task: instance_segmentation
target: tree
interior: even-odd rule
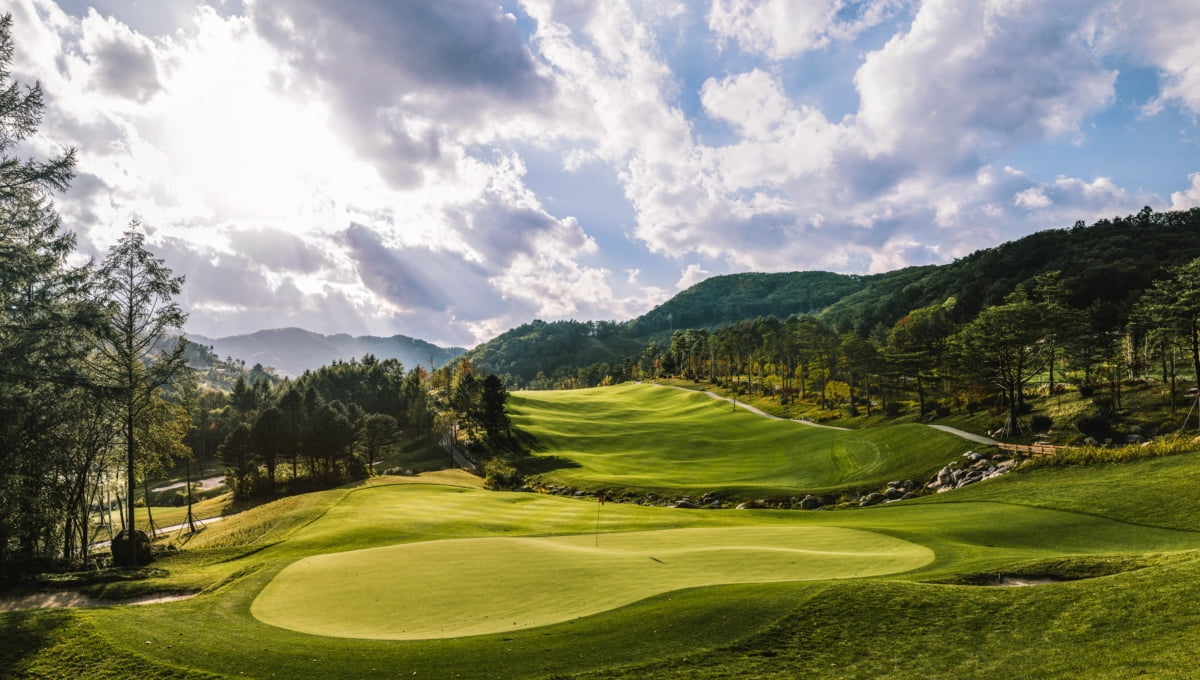
[[[1023,386],[1046,365],[1050,355],[1044,340],[1045,313],[1042,307],[1025,299],[1015,299],[1009,303],[986,308],[957,334],[957,339],[964,371],[978,373],[991,381],[1003,391],[1010,412],[1004,430],[1009,433],[1017,432]]]
[[[508,393],[499,378],[492,373],[483,380],[478,411],[480,426],[483,431],[485,445],[493,456],[501,452],[510,450],[512,437],[510,420],[505,410]]]
[[[1135,308],[1134,319],[1141,324],[1167,332],[1186,342],[1190,351],[1197,387],[1200,387],[1200,258],[1186,264],[1170,269],[1167,277],[1155,280],[1145,292]]]
[[[63,232],[49,195],[66,188],[73,174],[76,153],[71,149],[45,160],[17,157],[21,142],[37,132],[44,106],[41,85],[26,86],[11,80],[9,67],[14,53],[11,14],[0,17],[0,589],[4,586],[13,562],[32,563],[72,554],[62,544],[72,506],[78,517],[95,474],[87,456],[98,453],[93,425],[104,422],[104,414],[91,407],[96,405],[83,362],[88,333],[99,325],[102,316],[87,294],[88,269],[68,266],[67,258],[75,248],[74,236]]]
[[[942,376],[950,337],[955,329],[950,315],[956,305],[954,297],[943,302],[914,310],[897,322],[888,335],[888,357],[901,373],[914,379],[921,415],[925,414],[929,408],[927,401],[927,387],[929,382]]]
[[[398,432],[398,425],[396,419],[389,415],[380,413],[374,413],[364,416],[360,449],[365,457],[366,469],[369,475],[374,473],[374,466],[378,459],[382,458],[383,451],[394,443]]]
[[[260,413],[252,426],[251,439],[253,448],[256,458],[264,464],[267,470],[267,480],[269,493],[274,493],[276,481],[276,469],[280,454],[286,446],[287,438],[286,417],[283,410],[276,406],[271,406]]]
[[[127,505],[125,540],[133,540],[133,514],[138,456],[136,436],[139,420],[145,416],[163,388],[187,369],[183,357],[186,341],[180,336],[175,340],[173,348],[166,349],[172,331],[181,331],[186,317],[173,298],[181,292],[183,277],[174,277],[163,261],[154,257],[146,248],[137,222],[133,222],[128,230],[110,252],[97,274],[100,299],[108,310],[109,322],[97,339],[99,359],[96,366],[101,379],[112,391],[122,416],[124,437]],[[136,563],[148,561],[150,557],[135,550],[131,554]]]

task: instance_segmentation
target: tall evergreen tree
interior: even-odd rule
[[[134,541],[133,515],[138,453],[136,434],[139,420],[146,416],[162,389],[186,369],[183,354],[187,343],[179,336],[171,349],[163,350],[174,332],[181,331],[186,317],[173,298],[181,292],[183,278],[174,276],[164,263],[148,252],[136,221],[109,253],[98,273],[99,295],[108,309],[110,322],[98,338],[99,359],[96,370],[115,395],[121,413],[125,453],[127,515],[123,540]],[[150,558],[135,548],[127,556],[135,563],[143,563]],[[118,542],[114,542],[114,556],[120,550]]]

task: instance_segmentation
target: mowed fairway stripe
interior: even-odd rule
[[[267,624],[316,635],[373,639],[433,639],[497,633],[567,621],[616,608],[657,594],[694,587],[724,584],[833,579],[884,575],[915,569],[934,560],[929,548],[874,532],[836,527],[740,527],[679,529],[608,534],[582,535],[554,537],[455,539],[392,546],[308,557],[285,568],[264,588],[252,605],[253,615]]]

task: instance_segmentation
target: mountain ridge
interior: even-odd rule
[[[338,360],[347,361],[371,354],[380,359],[396,359],[409,368],[423,366],[436,368],[451,361],[468,350],[460,347],[442,347],[424,340],[399,334],[391,336],[354,336],[344,333],[325,335],[297,327],[284,327],[216,338],[200,334],[187,334],[190,341],[212,349],[213,353],[220,357],[230,357],[243,361],[248,365],[261,364],[265,367],[272,367],[281,375],[296,376]]]

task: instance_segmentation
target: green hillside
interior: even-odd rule
[[[744,273],[711,277],[686,289],[652,310],[626,324],[625,331],[630,336],[641,337],[683,328],[709,328],[733,323],[740,320],[768,316],[784,319],[791,315],[817,313],[849,295],[861,290],[879,277],[848,275],[817,271],[779,273]]]
[[[1087,227],[1081,222],[1070,228],[1045,230],[995,247],[974,252],[947,265],[907,268],[875,277],[862,288],[843,297],[824,310],[823,317],[835,327],[866,333],[879,324],[888,327],[912,310],[954,297],[958,302],[956,313],[960,322],[973,318],[984,306],[998,304],[1017,287],[1042,273],[1061,271],[1063,287],[1070,292],[1067,302],[1077,309],[1104,302],[1127,308],[1132,299],[1169,268],[1200,258],[1200,208],[1176,212],[1154,213],[1147,208],[1137,215],[1101,220]]]
[[[1154,280],[1163,277],[1169,269],[1200,257],[1200,207],[1185,211],[1155,213],[1147,209],[1135,215],[1101,220],[1089,226],[1079,223],[1070,228],[1045,230],[998,246],[978,251],[947,264],[911,267],[872,276],[851,276],[824,272],[748,273],[714,277],[692,286],[639,318],[621,322],[538,321],[520,326],[474,348],[465,355],[481,370],[520,378],[519,384],[529,384],[540,371],[557,386],[590,386],[588,376],[577,376],[580,369],[619,381],[633,377],[632,367],[652,340],[662,350],[674,330],[725,328],[738,322],[768,317],[784,320],[793,315],[814,314],[837,333],[853,332],[862,338],[884,334],[911,311],[954,298],[953,323],[969,323],[985,307],[1003,302],[1008,295],[1048,272],[1059,272],[1068,307],[1090,313],[1093,323],[1106,332],[1124,325],[1134,301]]]
[[[972,445],[954,436],[916,424],[856,431],[844,431],[764,418],[699,393],[646,384],[584,390],[516,393],[509,398],[512,422],[537,440],[534,465],[554,468],[541,475],[541,482],[594,489],[695,492],[717,491],[737,497],[837,492],[852,488],[876,489],[891,480],[923,479]]]

